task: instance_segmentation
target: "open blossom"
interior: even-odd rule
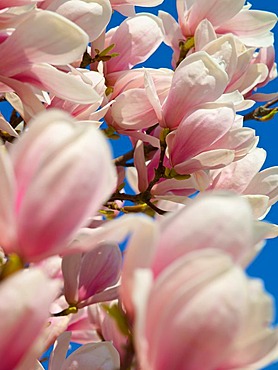
[[[0,242],[6,253],[15,252],[26,261],[36,261],[62,251],[67,240],[78,228],[86,223],[88,217],[93,215],[113,190],[116,183],[116,174],[112,164],[110,151],[105,140],[94,125],[78,123],[65,113],[60,111],[50,110],[36,117],[31,123],[28,129],[11,149],[11,158],[2,147],[0,164],[2,169],[1,174],[0,221],[1,237]]]
[[[133,314],[132,293],[134,289],[134,271],[139,268],[150,268],[155,279],[170,265],[184,256],[194,251],[206,249],[214,249],[221,250],[228,254],[238,263],[244,266],[256,255],[258,247],[263,239],[267,237],[272,231],[273,226],[261,222],[257,224],[253,218],[251,208],[246,200],[234,194],[226,193],[222,194],[212,193],[201,195],[188,204],[173,212],[161,220],[158,224],[153,226],[159,234],[150,243],[146,243],[148,248],[143,248],[139,235],[136,240],[131,240],[125,255],[122,277],[122,282],[120,290],[122,299],[127,310],[131,315]]]
[[[69,113],[74,117],[79,120],[88,120],[99,121],[106,113],[110,106],[110,103],[98,109],[104,100],[106,87],[105,82],[104,76],[100,73],[96,71],[91,71],[84,69],[74,69],[68,73],[77,80],[81,80],[91,88],[95,90],[99,95],[99,99],[93,103],[85,104],[75,102],[68,100],[63,99],[56,96],[52,96],[51,100],[47,106],[47,109],[57,108],[65,111]]]
[[[118,369],[120,365],[119,360],[119,356],[115,348],[109,342],[95,343],[89,343],[82,346],[72,353],[66,358],[70,343],[71,333],[69,332],[65,332],[58,337],[54,345],[54,347],[49,360],[49,370],[66,370],[70,369],[91,370],[113,370]],[[36,370],[44,370],[41,364],[37,363]]]
[[[97,61],[90,65],[92,69],[97,69],[98,63],[96,62],[103,59],[104,63],[104,73],[108,87],[113,87],[119,77],[120,77],[136,65],[145,61],[154,53],[161,43],[163,38],[162,22],[158,17],[152,14],[144,13],[140,13],[125,20],[117,27],[111,29],[97,40],[91,44],[91,54],[92,58],[97,58]],[[110,52],[105,52],[103,56],[99,56],[107,49],[111,48]],[[101,51],[100,55],[97,54]]]
[[[116,123],[121,127],[131,129],[141,129],[150,127],[159,122],[161,127],[173,129],[178,127],[181,121],[192,112],[206,103],[215,101],[223,94],[228,82],[228,78],[226,73],[206,52],[200,52],[192,55],[182,62],[174,72],[172,82],[166,99],[161,104],[150,75],[146,74],[146,80],[145,89],[130,89],[121,93],[117,98],[111,109],[111,113]]]
[[[212,170],[211,173],[212,181],[208,189],[221,189],[232,190],[245,196],[250,202],[255,216],[258,217],[262,217],[278,199],[278,166],[268,168],[261,171],[260,170],[266,158],[266,152],[262,149],[256,148],[243,158],[231,164],[220,170]]]
[[[236,0],[232,1],[226,0],[197,0],[193,1],[187,0],[177,0],[178,22],[168,13],[160,11],[158,16],[162,19],[165,32],[165,43],[173,48],[176,55],[174,59],[177,61],[179,53],[179,42],[183,40],[185,41],[189,38],[194,37],[199,25],[205,20],[209,21],[212,26],[212,32],[218,35],[218,36],[231,33],[238,37],[245,45],[252,47],[267,47],[273,44],[273,35],[270,31],[275,25],[277,21],[277,16],[273,13],[250,9],[250,4],[244,6],[246,0]]]
[[[273,317],[272,300],[270,296],[266,294],[260,281],[248,279],[239,266],[233,264],[229,257],[220,251],[206,250],[191,253],[168,266],[156,280],[152,283],[150,270],[141,270],[135,271],[135,287],[133,298],[136,308],[135,331],[135,341],[141,367],[147,370],[186,370],[239,369],[246,368],[259,369],[277,359],[278,353],[278,331],[270,327]]]
[[[34,9],[24,19],[13,31],[2,40],[0,54],[1,59],[0,68],[0,92],[15,91],[21,100],[26,111],[26,117],[23,115],[25,119],[43,110],[43,106],[35,95],[32,89],[33,87],[50,92],[64,99],[70,100],[79,103],[93,103],[99,99],[99,96],[91,86],[54,67],[64,65],[78,59],[83,53],[88,42],[88,37],[85,32],[71,22],[59,15],[49,11]],[[36,28],[36,32],[32,31]]]
[[[223,35],[218,38],[213,30],[212,26],[208,20],[204,20],[199,26],[195,36],[195,51],[204,50],[224,68],[228,76],[229,81],[224,93],[230,93],[227,99],[232,100],[232,92],[239,92],[243,95],[252,98],[251,93],[254,89],[265,84],[269,80],[275,78],[274,53],[273,45],[266,48],[261,48],[257,56],[255,47],[251,48],[244,45],[242,41],[232,34]],[[242,107],[245,109],[249,108],[249,105]]]

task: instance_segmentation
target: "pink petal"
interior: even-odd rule
[[[170,159],[173,166],[185,161],[204,151],[208,151],[213,144],[228,132],[233,125],[235,116],[233,108],[224,106],[217,108],[213,107],[210,109],[198,109],[182,121],[178,127],[177,130],[170,134],[167,138]],[[170,137],[174,135],[174,139]]]
[[[221,189],[232,190],[236,191],[240,193],[244,192],[246,188],[255,175],[257,174],[264,162],[266,157],[266,152],[262,149],[257,148],[245,156],[245,157],[238,161],[232,163],[214,175],[215,177],[211,187],[215,189]]]
[[[204,19],[208,19],[212,23],[214,27],[218,26],[235,16],[244,6],[245,0],[236,0],[232,1],[228,0],[214,0],[210,1],[204,0],[196,0],[191,7],[188,21],[190,29],[194,32],[199,23]]]
[[[0,75],[0,81],[6,85],[14,90],[20,99],[23,105],[22,110],[22,116],[27,123],[34,115],[35,115],[41,112],[45,109],[43,105],[36,96],[33,92],[31,88],[27,85],[26,84],[11,78],[5,77]]]
[[[78,25],[82,29],[86,32],[89,37],[89,41],[96,40],[105,29],[109,22],[112,14],[112,9],[109,0],[102,0],[101,2],[95,1],[86,2],[84,1],[68,1],[64,2],[54,10],[59,14],[70,20]]]
[[[67,353],[69,349],[71,334],[70,332],[63,332],[57,339],[54,344],[53,350],[50,357],[49,362],[49,369],[51,370],[59,369],[61,368],[66,357]]]
[[[15,226],[14,228],[15,216],[13,210],[14,199],[15,197],[15,182],[13,170],[10,160],[7,154],[5,146],[1,144],[0,151],[0,171],[1,175],[0,180],[0,239],[0,245],[5,249],[13,243],[15,238]]]
[[[161,235],[153,262],[152,268],[156,276],[171,263],[182,256],[192,251],[209,248],[216,248],[228,252],[235,260],[239,261],[252,247],[252,237],[253,229],[251,209],[246,201],[239,197],[231,194],[209,194],[198,197],[184,209],[165,218],[161,226]],[[186,224],[190,224],[190,228],[184,228]]]
[[[31,12],[28,18],[19,24],[17,28],[7,40],[1,44],[1,49],[0,53],[1,61],[1,70],[3,74],[15,74],[22,71],[23,67],[27,68],[33,63],[50,63],[56,65],[62,65],[72,62],[80,57],[85,50],[88,42],[88,36],[78,27],[63,17],[52,12],[36,10]],[[18,65],[18,58],[21,58],[21,66]],[[17,49],[17,53],[13,52]]]
[[[89,252],[83,255],[80,268],[79,283],[79,295],[78,300],[80,302],[116,284],[119,279],[120,270],[122,263],[122,256],[119,248],[116,243],[102,243]]]
[[[75,370],[77,365],[81,370],[114,370],[119,368],[120,366],[119,354],[110,342],[103,342],[101,343],[89,343],[84,345],[80,347],[69,356],[64,362],[60,370]],[[51,369],[56,370],[56,368]]]
[[[41,0],[0,0],[0,9],[8,8],[10,7],[21,6],[38,2],[43,1]]]
[[[148,359],[152,369],[192,370],[201,368],[205,370],[218,368],[227,350],[233,341],[241,326],[245,317],[247,302],[247,281],[242,271],[237,267],[232,265],[228,257],[214,251],[208,251],[204,253],[194,253],[177,261],[168,268],[155,282],[149,296],[149,301],[146,309],[145,328],[145,335],[148,342]]]
[[[19,192],[17,202],[17,219],[19,242],[19,251],[26,259],[33,258],[42,259],[42,254],[53,255],[55,249],[86,221],[87,217],[95,213],[102,203],[114,189],[116,177],[114,168],[112,164],[110,151],[106,142],[97,129],[90,125],[79,124],[66,114],[58,111],[52,110],[44,113],[34,120],[27,133],[14,148],[14,159],[16,175],[19,182]],[[58,136],[58,131],[62,133],[60,137],[53,141],[53,145],[48,144],[48,137],[54,130]],[[36,213],[36,226],[35,228],[31,215]],[[47,148],[45,154],[41,152],[43,147]],[[30,166],[30,158],[32,158],[33,166]],[[35,144],[29,146],[29,141]],[[98,160],[92,161],[95,156]]]
[[[202,170],[216,169],[221,168],[230,164],[235,158],[235,154],[233,150],[223,149],[217,149],[213,150],[209,150],[201,153],[186,161],[177,164],[174,168],[179,174],[190,174]]]
[[[138,175],[138,187],[139,191],[145,191],[148,185],[148,181],[147,170],[145,161],[144,150],[143,142],[142,141],[138,141],[135,148],[134,155],[134,164],[136,168]]]
[[[71,305],[75,305],[78,301],[79,274],[81,265],[82,253],[74,253],[76,254],[71,254],[63,257],[62,264],[62,270],[64,282],[64,295],[67,302]]]
[[[183,35],[180,27],[177,21],[169,14],[163,11],[159,11],[158,15],[159,17],[162,21],[165,34],[164,39],[164,43],[169,46],[173,49],[174,53],[172,60],[172,65],[175,69],[177,62],[179,58],[180,51],[179,46],[179,40],[183,40],[184,36]]]
[[[150,14],[139,14],[132,18],[129,18],[123,22],[121,24],[115,31],[109,31],[114,32],[109,44],[116,44],[112,52],[119,53],[119,56],[111,59],[110,61],[106,62],[107,73],[123,70],[131,69],[135,65],[143,62],[148,59],[151,54],[156,50],[161,43],[163,38],[161,20],[157,17]]]
[[[69,73],[65,73],[47,64],[34,64],[29,67],[29,69],[13,77],[16,79],[28,83],[46,91],[50,91],[58,97],[67,100],[82,104],[86,104],[98,102],[100,98],[99,94],[95,90],[92,85],[92,83],[85,78],[85,81]]]
[[[0,328],[1,344],[0,352],[1,358],[1,368],[4,370],[10,370],[16,368],[20,368],[20,363],[30,353],[32,357],[28,359],[35,364],[36,357],[40,356],[43,349],[43,344],[39,338],[46,323],[49,313],[49,307],[58,292],[58,284],[49,280],[39,269],[31,269],[27,271],[21,271],[11,276],[1,283],[0,292],[2,303],[0,309],[1,317],[6,319],[1,320]],[[13,348],[12,354],[8,349]]]
[[[249,184],[245,191],[245,194],[260,194],[267,195],[270,199],[270,205],[274,204],[277,200],[278,196],[278,168],[276,165],[275,167],[271,167],[264,170],[255,175],[254,177]]]
[[[206,19],[205,19],[201,21],[196,29],[194,36],[194,38],[195,50],[198,51],[202,50],[204,47],[212,41],[217,39],[217,36],[215,32],[212,24]]]
[[[6,120],[2,114],[0,114],[0,130],[5,131],[11,135],[12,136],[17,137],[18,135],[18,134],[10,124]]]
[[[144,89],[138,89],[134,89],[128,90],[123,93],[119,95],[115,102],[112,106],[111,111],[112,116],[115,121],[121,128],[130,129],[136,130],[150,127],[156,123],[157,119],[156,114],[148,98]]]
[[[181,62],[174,74],[171,88],[167,99],[163,107],[164,116],[167,128],[176,128],[180,123],[187,113],[188,114],[198,105],[208,102],[212,102],[219,98],[223,93],[228,81],[227,75],[213,59],[206,53],[201,51],[191,55]]]
[[[228,20],[217,29],[217,33],[227,33],[231,32],[239,37],[245,44],[249,46],[260,47],[267,47],[273,45],[273,35],[270,31],[275,25],[277,21],[277,16],[273,13],[257,10],[245,10],[240,11],[236,16]]]

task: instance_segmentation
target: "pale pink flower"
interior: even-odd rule
[[[131,298],[134,287],[134,271],[139,268],[150,268],[156,279],[169,265],[191,252],[204,249],[214,249],[221,250],[227,253],[237,262],[244,266],[249,263],[257,252],[259,243],[273,232],[273,226],[262,222],[258,224],[253,218],[251,207],[246,200],[235,194],[225,193],[207,193],[200,195],[183,207],[163,217],[158,224],[153,224],[152,236],[149,243],[145,241],[147,246],[143,249],[143,242],[140,242],[140,234],[130,241],[125,254],[120,292],[122,300],[129,314],[133,316],[133,306]]]
[[[112,53],[118,53],[119,55],[111,58],[110,60],[104,62],[104,73],[109,83],[111,78],[110,74],[117,72],[122,72],[130,69],[136,65],[145,61],[152,55],[159,46],[163,40],[162,25],[161,20],[157,17],[151,14],[145,13],[141,13],[123,21],[119,26],[111,29],[94,43],[92,43],[92,48],[91,52],[93,58],[95,55],[95,48],[101,51],[113,44],[115,45],[111,52]]]
[[[161,103],[150,74],[146,73],[145,89],[130,89],[121,93],[117,98],[111,109],[111,113],[116,123],[121,127],[131,129],[142,129],[150,127],[158,122],[164,128],[168,128],[172,129],[177,128],[182,120],[191,113],[206,103],[215,101],[223,94],[228,82],[228,78],[226,72],[206,53],[201,51],[190,56],[184,60],[174,72],[172,82],[166,99]]]
[[[68,351],[70,342],[71,334],[70,332],[65,332],[58,337],[54,345],[54,347],[49,360],[49,370],[72,370],[76,369],[85,370],[114,370],[120,368],[119,356],[115,348],[109,342],[95,343],[89,343],[82,346],[72,353],[66,358],[66,355]],[[37,364],[36,370],[43,370],[43,366],[38,363]]]
[[[231,33],[238,37],[245,45],[252,47],[267,47],[273,44],[273,35],[270,31],[275,25],[277,21],[277,16],[273,13],[255,10],[250,10],[251,4],[244,6],[245,0],[236,0],[232,1],[226,0],[194,0],[177,0],[178,22],[168,13],[160,11],[158,16],[162,19],[165,32],[165,43],[174,49],[176,62],[179,51],[179,41],[186,40],[190,37],[194,37],[197,30],[202,21],[207,20],[212,25],[212,29],[206,36],[210,36],[214,34],[218,36],[225,34]]]
[[[133,298],[136,308],[135,331],[135,341],[141,367],[147,370],[184,370],[239,369],[246,368],[259,369],[278,358],[278,331],[270,327],[273,319],[272,299],[264,290],[261,282],[257,280],[249,280],[240,267],[234,264],[228,256],[220,251],[206,250],[191,253],[168,266],[152,284],[149,270],[141,270],[135,271],[135,285],[133,293]]]
[[[74,69],[68,73],[77,80],[82,80],[84,84],[87,84],[88,86],[99,94],[99,99],[93,103],[87,104],[82,104],[60,98],[56,96],[51,97],[51,102],[47,105],[47,109],[54,108],[61,109],[69,113],[74,117],[79,120],[85,120],[98,121],[103,118],[109,108],[111,103],[108,104],[100,108],[105,99],[105,91],[106,89],[104,76],[100,73],[96,71],[91,71],[84,69]]]
[[[260,171],[261,168],[266,158],[266,151],[257,147],[243,158],[231,164],[220,170],[211,171],[212,183],[208,189],[219,189],[232,190],[245,196],[250,201],[255,217],[263,217],[270,208],[278,200],[278,167],[271,167]]]
[[[254,89],[267,83],[270,78],[270,73],[274,73],[273,67],[274,61],[274,56],[273,47],[266,48],[262,48],[259,54],[256,56],[255,52],[256,48],[247,48],[238,38],[231,34],[220,36],[218,39],[216,35],[204,37],[204,35],[208,35],[212,33],[213,29],[211,24],[206,19],[197,27],[195,39],[195,51],[204,50],[222,66],[228,75],[229,81],[225,90],[225,93],[239,92],[244,96],[248,94],[248,97],[252,98],[251,93]],[[232,100],[232,95],[229,94],[227,99]],[[246,110],[249,106],[242,107]]]
[[[65,243],[80,226],[86,224],[88,218],[94,214],[114,189],[116,182],[116,176],[109,148],[106,141],[100,132],[92,125],[75,122],[70,116],[61,111],[49,110],[36,117],[31,123],[29,128],[11,148],[11,159],[2,147],[0,160],[1,172],[0,222],[1,238],[0,242],[6,253],[16,252],[26,261],[37,261],[41,259],[66,250]]]
[[[92,103],[98,100],[99,96],[92,87],[68,74],[57,69],[53,65],[59,66],[72,62],[83,54],[86,48],[88,41],[87,35],[78,27],[63,17],[52,12],[44,11],[35,9],[29,13],[13,32],[1,44],[0,56],[1,60],[0,67],[0,91],[5,92],[13,90],[17,93],[30,116],[42,110],[43,106],[35,95],[31,88],[33,86],[42,90],[48,91],[62,98],[80,103]],[[20,64],[17,62],[20,58]]]
[[[253,129],[248,128],[236,127],[236,119],[232,107],[211,104],[211,108],[207,103],[206,109],[198,109],[182,121],[177,129],[171,132],[166,139],[168,145],[170,166],[174,168],[179,174],[187,174],[197,171],[224,167],[233,161],[243,157],[257,144],[258,140]]]
[[[59,283],[49,280],[38,268],[18,272],[0,283],[0,297],[1,301],[0,310],[1,315],[0,330],[0,343],[1,369],[6,370],[16,369],[17,370],[31,369],[35,362],[36,358],[42,355],[44,349],[44,328],[46,327],[50,305],[58,292]]]

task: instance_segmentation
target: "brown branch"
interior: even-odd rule
[[[261,106],[256,108],[252,111],[243,116],[243,120],[245,121],[249,120],[264,121],[271,119],[276,112],[277,112],[277,108],[269,108],[272,106],[277,103],[278,103],[278,97],[274,99]]]

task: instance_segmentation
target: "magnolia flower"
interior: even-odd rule
[[[37,261],[65,250],[66,242],[78,228],[86,223],[88,217],[93,216],[98,209],[114,189],[116,182],[116,177],[109,148],[105,140],[94,125],[78,123],[64,112],[55,110],[49,110],[36,117],[30,124],[29,128],[12,147],[10,157],[2,145],[0,159],[1,175],[0,220],[0,242],[6,253],[17,253],[25,262]]]
[[[165,100],[161,103],[150,74],[146,73],[145,89],[130,89],[121,93],[117,98],[111,109],[111,113],[115,121],[121,128],[138,130],[150,127],[159,122],[161,127],[173,129],[178,127],[181,121],[192,112],[206,103],[215,101],[223,94],[228,82],[228,77],[225,71],[206,53],[201,51],[190,56],[183,61],[175,71],[169,91]]]
[[[267,47],[273,44],[273,35],[270,31],[275,25],[277,21],[277,16],[273,13],[256,10],[250,10],[251,4],[244,6],[245,0],[236,0],[232,1],[226,0],[197,0],[193,1],[189,0],[177,0],[178,22],[168,13],[160,11],[159,16],[162,20],[165,32],[165,43],[171,47],[174,51],[173,65],[179,60],[180,49],[179,42],[194,37],[202,21],[207,20],[212,26],[208,34],[203,34],[205,42],[207,36],[214,34],[218,36],[231,33],[238,37],[245,45],[252,47]]]
[[[132,318],[134,311],[132,300],[132,293],[134,289],[134,272],[139,268],[150,268],[155,279],[159,277],[168,266],[194,251],[206,249],[216,249],[229,254],[236,263],[246,266],[258,252],[262,245],[262,240],[271,235],[275,226],[261,222],[258,224],[253,218],[251,207],[246,200],[235,194],[225,193],[220,194],[215,192],[200,195],[186,205],[166,216],[157,224],[152,226],[155,237],[150,238],[150,242],[140,242],[140,238],[147,237],[142,235],[137,235],[136,239],[131,239],[126,251],[123,268],[120,293],[126,309]]]
[[[238,161],[234,162],[220,170],[215,170],[211,171],[212,182],[208,189],[221,189],[232,190],[245,196],[250,201],[255,217],[261,217],[265,215],[270,208],[278,200],[278,166],[268,168],[261,171],[260,170],[266,158],[266,153],[264,149],[257,148]]]
[[[65,332],[58,337],[54,345],[54,347],[49,360],[49,370],[72,370],[76,369],[85,370],[114,370],[120,368],[119,356],[112,344],[108,342],[86,344],[79,348],[68,356],[66,359],[66,355],[70,344],[71,332]],[[41,364],[37,363],[36,370],[42,370],[44,369]]]
[[[156,280],[152,283],[150,271],[146,270],[135,271],[135,285],[132,297],[136,307],[135,332],[135,341],[141,368],[148,370],[185,370],[240,369],[245,368],[260,369],[278,358],[278,331],[270,327],[273,317],[272,300],[270,296],[265,293],[261,282],[257,280],[249,280],[240,267],[234,264],[228,256],[220,251],[204,250],[191,253],[170,264]]]
[[[85,50],[88,42],[88,37],[85,32],[71,22],[59,15],[45,10],[33,9],[24,19],[9,36],[4,39],[1,44],[0,57],[0,92],[15,91],[20,98],[29,117],[43,110],[43,106],[35,95],[31,87],[35,87],[45,91],[51,92],[59,97],[79,103],[93,103],[99,99],[99,96],[91,86],[56,68],[52,65],[59,66],[72,62],[80,57]]]
[[[93,43],[91,49],[92,58],[96,57],[96,50],[103,51],[107,48],[113,46],[111,50],[108,54],[104,54],[104,73],[109,86],[115,83],[116,76],[130,69],[136,65],[145,61],[154,53],[161,43],[163,39],[162,23],[158,17],[147,13],[141,13],[123,21],[119,26],[111,29],[105,34]],[[109,57],[110,54],[114,55],[113,57]]]

